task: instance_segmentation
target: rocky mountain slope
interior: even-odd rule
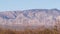
[[[2,27],[6,27],[10,28],[11,27],[12,28],[21,28],[22,30],[23,27],[27,27],[32,26],[32,28],[34,28],[38,26],[39,27],[44,26],[46,28],[51,28],[55,26],[56,26],[60,27],[59,23],[60,19],[60,10],[56,9],[31,9],[29,10],[17,11],[10,11],[0,12],[0,24]],[[10,27],[9,27],[9,26],[10,26]]]

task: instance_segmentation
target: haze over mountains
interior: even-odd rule
[[[55,25],[59,26],[60,26],[58,23],[58,22],[60,19],[60,10],[56,9],[31,9],[29,10],[17,11],[10,11],[0,12],[0,25],[2,25],[4,27],[8,26],[6,27],[10,26],[14,26],[15,29],[18,25],[20,27],[21,26],[40,26],[38,27],[43,26],[47,28],[54,27]],[[59,25],[57,25],[57,24],[58,24]],[[23,27],[21,27],[21,28],[22,28]]]

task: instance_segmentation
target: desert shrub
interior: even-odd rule
[[[7,29],[9,30],[7,30],[3,33],[8,34],[15,34],[15,32],[11,30]]]
[[[59,34],[56,28],[52,29],[46,29],[42,30],[38,29],[33,30],[31,29],[26,29],[23,31],[19,31],[8,29],[1,29],[0,27],[0,34]]]

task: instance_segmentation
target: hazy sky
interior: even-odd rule
[[[60,0],[0,0],[0,11],[4,11],[11,10],[19,10],[32,9],[47,9],[56,8],[60,9]]]

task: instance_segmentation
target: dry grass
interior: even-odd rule
[[[56,28],[52,30],[46,29],[42,30],[38,29],[34,30],[26,29],[23,31],[19,31],[7,29],[4,29],[0,28],[0,34],[60,34],[57,30]]]

